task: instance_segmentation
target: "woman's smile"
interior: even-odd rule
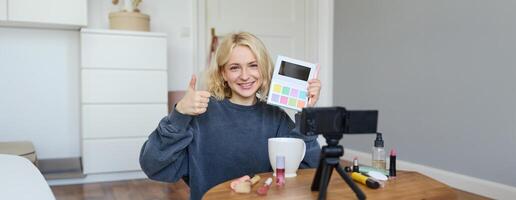
[[[254,85],[255,81],[253,81],[251,82],[237,83],[240,87],[241,89],[246,90],[252,89],[253,85]]]

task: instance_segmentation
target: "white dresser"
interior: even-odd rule
[[[117,172],[141,170],[138,159],[141,146],[148,136],[157,126],[160,119],[167,115],[167,44],[166,35],[162,33],[82,29],[81,34],[81,108],[82,158],[83,170],[85,174]]]

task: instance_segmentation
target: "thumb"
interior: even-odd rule
[[[190,90],[194,90],[195,92],[196,86],[196,78],[195,74],[193,74],[190,81],[188,89]]]

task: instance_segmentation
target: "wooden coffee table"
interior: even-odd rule
[[[410,171],[398,171],[396,179],[388,181],[383,188],[375,189],[370,189],[361,184],[357,184],[367,196],[367,199],[458,199],[453,189],[446,185],[433,179],[419,173]],[[239,194],[232,191],[229,185],[231,181],[224,182],[212,188],[204,195],[203,199],[207,200],[216,199],[234,200],[261,199],[280,199],[284,200],[293,199],[299,200],[306,199],[317,199],[319,192],[312,192],[310,189],[315,171],[315,169],[303,169],[298,171],[298,176],[286,179],[286,185],[282,187],[278,187],[273,183],[266,196],[260,196],[256,194],[256,190],[263,185],[265,180],[269,177],[272,177],[272,172],[259,174],[262,178],[259,183],[254,185],[250,194]],[[355,194],[342,179],[335,170],[332,174],[327,193],[327,199],[357,199]]]

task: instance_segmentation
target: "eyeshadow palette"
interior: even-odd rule
[[[308,94],[307,90],[308,84],[308,80],[316,76],[316,66],[315,64],[290,58],[283,56],[278,56],[274,70],[273,76],[272,78],[267,101],[268,104],[275,105],[300,111],[308,104]]]

